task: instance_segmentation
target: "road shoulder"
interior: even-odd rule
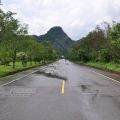
[[[102,69],[90,66],[82,64],[74,63],[75,64],[88,68],[92,71],[97,72],[95,73],[101,74],[105,76],[110,78],[115,79],[115,80],[120,82],[120,74],[119,74],[116,72],[114,72]]]

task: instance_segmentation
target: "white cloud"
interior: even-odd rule
[[[4,9],[6,10],[10,10],[18,13],[16,17],[21,21],[26,23],[29,24],[29,33],[31,34],[35,34],[39,35],[47,32],[51,27],[55,26],[59,26],[63,27],[63,29],[72,39],[76,39],[76,40],[87,34],[89,31],[95,27],[95,25],[101,23],[102,21],[106,21],[111,22],[109,21],[115,20],[119,21],[120,19],[119,12],[120,14],[120,0],[73,0],[25,0],[22,1],[18,0],[10,0],[8,4],[6,0],[2,2],[4,2]]]

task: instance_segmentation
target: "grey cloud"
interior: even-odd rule
[[[65,31],[72,39],[76,40],[82,37],[88,33],[88,32],[94,28],[96,24],[98,24],[103,21],[107,21],[109,22],[113,20],[115,20],[119,21],[120,19],[119,15],[120,11],[120,1],[118,0],[73,0],[27,0],[21,1],[15,0],[11,0],[13,1],[9,1],[9,4],[5,3],[4,5],[4,9],[7,10],[11,10],[18,13],[18,15],[16,17],[21,21],[29,24],[29,33],[31,34],[35,34],[39,35],[47,32],[48,30],[49,29],[54,26],[62,26]]]

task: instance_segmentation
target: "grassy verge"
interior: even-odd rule
[[[85,62],[87,63],[81,62],[76,62],[76,63],[89,66],[102,69],[114,72],[116,72],[120,73],[120,64],[113,63],[109,62],[111,63],[97,62],[92,61],[88,62]]]
[[[0,77],[3,77],[4,75],[7,76],[7,74],[11,73],[9,72],[20,70],[23,69],[24,72],[24,68],[26,71],[28,67],[29,68],[36,66],[36,67],[42,65],[48,64],[52,62],[53,61],[47,61],[44,63],[40,62],[42,63],[34,63],[33,61],[32,66],[29,62],[26,67],[23,67],[21,62],[16,62],[16,66],[15,69],[13,69],[12,64],[11,62],[9,66],[1,65],[0,66]],[[22,71],[20,71],[20,72],[21,72]],[[14,72],[13,73],[14,75]],[[15,73],[16,73],[17,72],[15,72]],[[18,72],[19,72],[19,71],[18,71]]]

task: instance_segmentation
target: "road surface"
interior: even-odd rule
[[[0,120],[120,120],[120,84],[112,79],[101,75],[99,70],[94,73],[95,69],[89,68],[82,66],[77,65],[69,61],[63,59],[49,65],[39,68],[39,70],[27,76],[20,79],[16,80],[0,86]],[[62,94],[62,88],[65,88]],[[64,80],[64,85],[63,83]]]

